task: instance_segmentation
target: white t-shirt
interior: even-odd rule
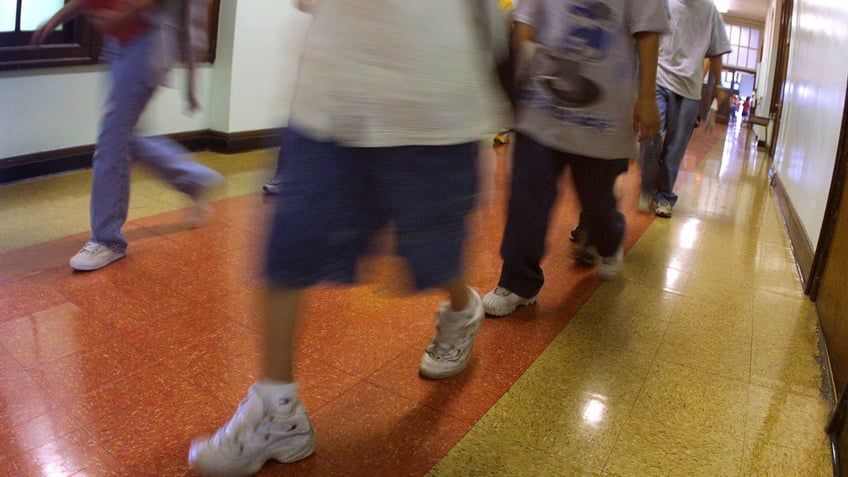
[[[704,75],[703,64],[706,57],[718,56],[730,52],[731,48],[722,18],[712,0],[668,0],[670,23],[670,31],[661,38],[659,54],[657,84],[687,98],[700,99]]]
[[[397,0],[322,0],[317,3],[315,16],[306,39],[294,95],[289,124],[318,139],[331,139],[348,146],[363,147],[385,147],[405,145],[443,145],[475,141],[483,134],[499,130],[508,120],[500,114],[505,100],[497,89],[492,48],[502,52],[507,48],[506,24],[495,1],[480,2],[491,7],[491,12],[473,12],[471,0],[427,1]],[[475,22],[478,17],[491,19],[489,30],[491,34],[488,43]]]
[[[522,0],[513,14],[513,20],[535,27],[537,45],[526,73],[522,72],[517,129],[543,145],[560,151],[604,159],[633,158],[638,152],[637,138],[633,132],[633,108],[638,94],[638,53],[634,34],[641,32],[663,32],[667,30],[665,0]]]

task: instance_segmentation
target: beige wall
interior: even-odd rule
[[[774,158],[774,169],[787,190],[790,200],[797,212],[813,247],[817,245],[830,187],[843,114],[848,76],[848,3],[841,0],[795,0],[790,55],[784,97],[784,110]]]

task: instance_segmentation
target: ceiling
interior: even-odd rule
[[[729,10],[725,15],[727,16],[746,19],[760,22],[764,22],[766,18],[771,0],[729,0]]]

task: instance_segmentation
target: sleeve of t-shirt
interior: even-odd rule
[[[669,18],[666,0],[640,0],[638,7],[628,6],[628,25],[630,33],[634,34],[642,32],[652,32],[663,33],[669,31]]]
[[[706,55],[708,57],[712,57],[722,55],[731,51],[732,49],[726,30],[724,23],[719,12],[713,7],[712,24],[712,29],[710,45]]]
[[[536,19],[538,7],[540,3],[540,0],[521,0],[511,12],[511,19],[514,21],[527,24],[533,26],[537,24]]]

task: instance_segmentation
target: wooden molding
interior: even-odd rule
[[[88,168],[91,167],[94,150],[94,145],[86,145],[5,158],[0,158],[0,184],[15,182],[53,174]],[[192,131],[167,135],[192,151],[210,150],[222,154],[231,154],[275,147],[279,144],[280,129],[268,129],[263,130],[228,133],[210,130]]]
[[[226,154],[230,154],[274,147],[279,146],[280,129],[267,129],[263,130],[249,131],[237,133],[226,133],[215,131],[207,131],[207,140],[206,149],[219,153]]]
[[[780,215],[787,233],[802,283],[802,287],[806,290],[806,286],[810,279],[813,265],[814,255],[814,250],[808,236],[796,211],[790,200],[787,192],[778,175],[772,171],[772,184],[774,189]]]

